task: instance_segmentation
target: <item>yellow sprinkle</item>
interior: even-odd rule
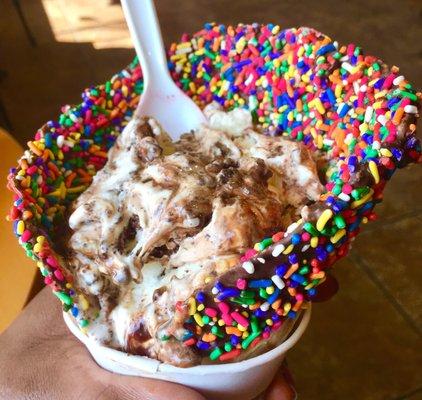
[[[203,304],[199,304],[197,308],[198,311],[201,311],[205,309],[205,305]]]
[[[331,237],[330,240],[333,244],[337,243],[346,233],[346,231],[345,229],[341,229],[337,231],[334,236]]]
[[[360,199],[353,202],[352,202],[351,206],[352,210],[354,208],[356,208],[363,204],[372,198],[374,192],[373,189],[370,189],[369,193]]]
[[[25,225],[24,221],[20,220],[17,225],[17,226],[16,230],[17,234],[22,235],[25,229]]]
[[[378,184],[380,180],[378,169],[378,168],[375,162],[371,160],[370,162],[369,160],[369,169],[374,179],[376,185],[377,184]]]
[[[42,248],[42,245],[40,243],[36,243],[33,248],[33,251],[36,253],[40,252]]]
[[[362,223],[365,224],[369,223],[368,222],[368,218],[367,217],[363,217],[362,219]]]
[[[310,276],[311,279],[321,279],[325,277],[325,273],[324,271],[320,271],[320,272],[312,274]]]
[[[197,310],[196,302],[195,298],[191,297],[190,297],[188,301],[189,309],[189,315],[191,315],[191,316],[195,314]]]
[[[266,293],[270,295],[274,293],[274,290],[275,292],[274,286],[270,286],[266,288]]]
[[[43,244],[45,240],[45,236],[40,235],[40,236],[37,237],[36,240],[38,243]]]
[[[244,339],[248,337],[249,335],[250,334],[246,331],[245,330],[242,334],[242,339]]]
[[[239,324],[238,323],[237,328],[238,330],[242,332],[246,331],[248,328],[243,326]]]
[[[325,209],[318,219],[316,225],[316,227],[318,231],[322,231],[324,228],[327,222],[332,218],[333,214],[332,210],[330,209]]]
[[[283,307],[283,309],[286,314],[290,311],[291,307],[291,303],[285,303]]]
[[[325,108],[324,108],[322,103],[320,99],[318,98],[317,97],[314,101],[314,104],[317,110],[320,114],[324,114],[325,112]]]
[[[312,248],[316,248],[318,245],[318,237],[312,237],[310,241],[311,246]]]
[[[39,269],[43,269],[44,267],[43,263],[40,261],[38,261],[37,264],[37,266]]]
[[[223,319],[219,319],[221,320],[218,320],[218,325],[220,326],[224,326],[225,324],[225,323]]]
[[[82,310],[86,311],[89,307],[89,303],[87,299],[81,294],[77,297],[79,297],[79,304]]]
[[[206,277],[204,281],[206,284],[210,282],[211,282],[212,278],[213,277]]]
[[[283,251],[283,254],[287,255],[287,254],[291,253],[292,249],[293,251],[294,246],[295,245],[291,244]]]
[[[265,321],[268,326],[272,326],[273,325],[273,321],[270,319],[266,319],[266,321]]]
[[[198,326],[202,327],[204,326],[204,322],[203,322],[201,317],[200,314],[196,313],[193,316],[194,319]]]

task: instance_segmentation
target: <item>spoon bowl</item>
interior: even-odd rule
[[[136,117],[151,117],[156,119],[173,140],[178,140],[181,134],[194,130],[205,122],[205,117],[198,107],[173,81],[168,70],[166,54],[164,50],[163,42],[155,8],[152,0],[122,0],[123,10],[140,63],[144,80],[144,91],[135,113]]]

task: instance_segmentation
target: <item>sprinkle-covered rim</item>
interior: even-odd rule
[[[241,106],[251,112],[255,123],[270,135],[280,135],[305,144],[310,150],[325,155],[328,161],[325,190],[318,202],[310,207],[309,216],[295,222],[287,230],[265,238],[242,256],[241,263],[218,280],[211,279],[188,301],[175,304],[175,312],[183,314],[186,318],[184,344],[221,362],[237,358],[242,352],[278,330],[286,318],[292,318],[316,294],[316,288],[325,278],[325,270],[346,254],[362,223],[375,218],[374,205],[381,201],[385,184],[397,168],[421,159],[420,144],[414,133],[420,97],[395,66],[390,69],[376,57],[364,55],[360,48],[352,44],[343,47],[317,31],[307,28],[281,30],[277,25],[247,25],[229,26],[206,24],[202,30],[191,36],[184,34],[180,42],[171,45],[168,52],[169,66],[174,80],[200,107],[217,100],[226,110]],[[74,288],[72,275],[53,246],[61,225],[67,223],[64,218],[67,206],[88,187],[97,171],[103,167],[107,159],[107,152],[132,116],[143,90],[142,73],[136,60],[104,84],[87,88],[82,95],[82,103],[76,106],[64,106],[57,121],[50,121],[39,129],[15,168],[11,168],[7,186],[16,193],[9,215],[15,233],[28,256],[36,260],[45,281],[84,330],[96,316],[85,295]]]

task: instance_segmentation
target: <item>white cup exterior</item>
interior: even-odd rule
[[[311,306],[304,311],[301,319],[288,338],[275,348],[261,355],[240,362],[212,365],[203,365],[186,368],[181,368],[166,364],[154,359],[143,356],[132,355],[106,347],[91,339],[80,330],[72,318],[67,313],[63,313],[65,322],[70,330],[87,348],[99,366],[114,373],[164,380],[177,383],[195,389],[211,400],[250,400],[256,397],[267,388],[281,364],[288,350],[294,346],[306,329],[311,315]]]

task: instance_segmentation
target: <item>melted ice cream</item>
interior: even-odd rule
[[[172,143],[155,121],[131,120],[109,153],[108,164],[94,177],[92,185],[75,201],[69,221],[70,237],[66,244],[67,262],[79,289],[86,293],[90,303],[97,306],[100,315],[91,325],[89,334],[111,346],[177,364],[189,363],[190,353],[182,351],[161,339],[171,336],[181,340],[184,333],[183,322],[175,319],[174,306],[179,301],[184,302],[211,277],[219,276],[238,263],[241,254],[259,240],[285,228],[296,219],[305,204],[317,200],[322,190],[314,163],[308,150],[301,144],[278,137],[265,136],[254,130],[249,112],[239,109],[224,113],[218,106],[210,105],[204,110],[209,123],[197,131],[183,135],[178,142]]]

